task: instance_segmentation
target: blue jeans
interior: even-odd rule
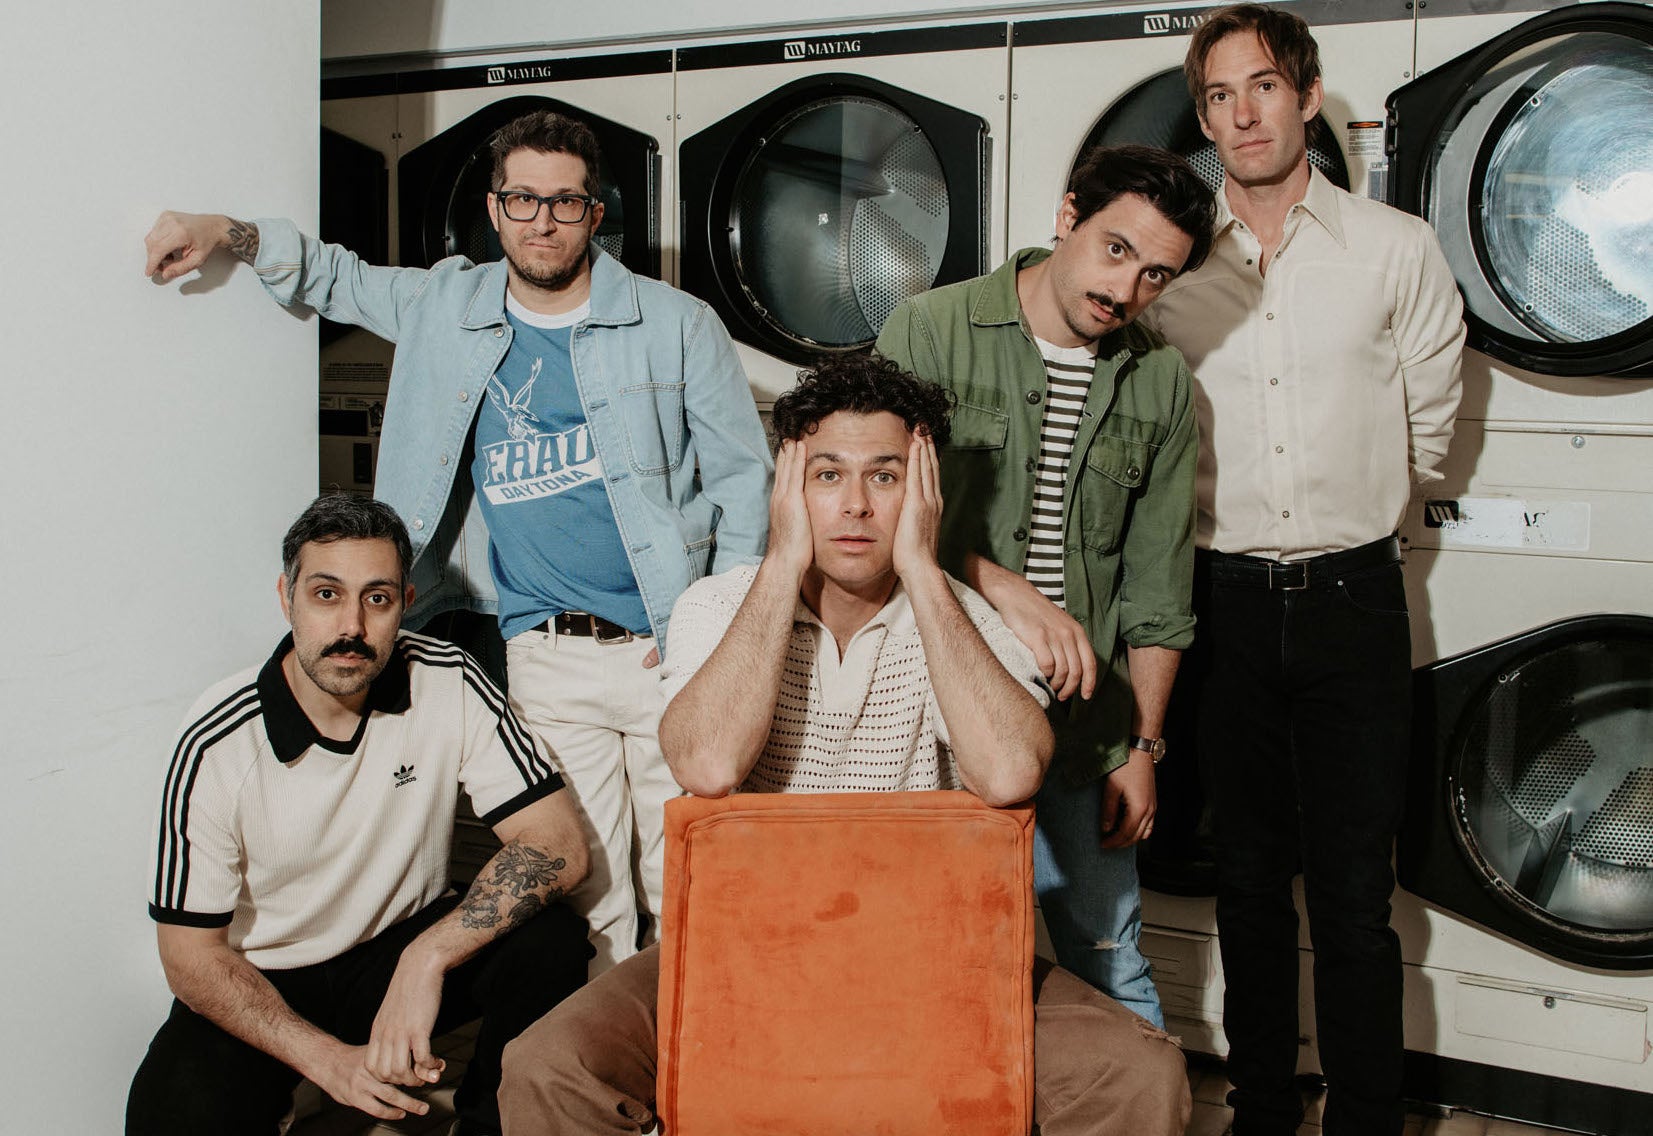
[[[1141,909],[1135,847],[1104,849],[1100,846],[1102,779],[1075,788],[1055,774],[1047,778],[1036,798],[1037,822],[1033,853],[1036,895],[1060,965],[1161,1029],[1165,1023],[1148,963],[1140,952]]]

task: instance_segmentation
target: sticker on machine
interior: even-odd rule
[[[1509,498],[1462,497],[1454,499],[1433,499],[1424,501],[1424,526],[1438,538],[1440,548],[1500,548],[1563,552],[1588,552],[1590,545],[1590,506],[1588,502],[1536,500]]]

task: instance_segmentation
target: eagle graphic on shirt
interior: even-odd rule
[[[533,389],[542,369],[543,359],[536,358],[522,387],[513,395],[495,375],[489,378],[486,395],[505,420],[507,438],[481,448],[485,481],[479,488],[491,505],[503,505],[544,498],[601,480],[603,470],[585,422],[563,432],[548,432],[530,408]]]

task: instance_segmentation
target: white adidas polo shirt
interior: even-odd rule
[[[562,780],[511,711],[501,691],[462,649],[406,631],[395,641],[395,657],[370,687],[360,728],[348,743],[322,738],[299,706],[280,667],[293,642],[289,634],[262,669],[246,671],[212,687],[188,713],[170,763],[162,799],[149,913],[156,921],[200,927],[227,926],[229,943],[260,969],[292,969],[335,957],[420,910],[447,892],[450,845],[458,794],[462,786],[478,816],[492,825],[562,787]]]

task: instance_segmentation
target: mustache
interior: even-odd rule
[[[1088,293],[1086,297],[1109,311],[1116,320],[1123,320],[1126,314],[1124,305],[1115,301],[1110,295],[1103,293]]]
[[[322,657],[345,654],[357,654],[370,661],[376,660],[378,652],[363,639],[359,637],[352,637],[335,641],[321,652]]]

